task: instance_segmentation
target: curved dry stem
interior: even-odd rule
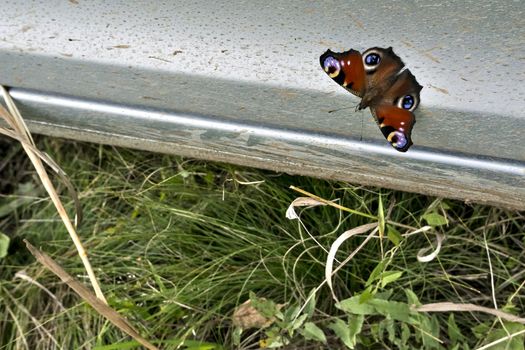
[[[102,302],[107,303],[90,263],[85,250],[82,244],[74,226],[67,213],[62,203],[59,198],[58,194],[47,173],[38,152],[34,151],[34,143],[29,131],[23,119],[10,96],[4,87],[0,84],[0,91],[9,110],[0,105],[0,115],[8,124],[12,128],[17,140],[24,140],[21,144],[32,163],[43,185],[50,197],[70,236],[74,243],[79,255],[88,275],[96,295]]]
[[[460,304],[451,302],[441,302],[437,303],[434,303],[422,305],[415,308],[416,311],[423,312],[451,312],[455,311],[464,312],[471,312],[475,311],[480,312],[487,313],[508,321],[520,323],[525,325],[525,318],[510,314],[499,310],[481,306],[469,303],[464,304]]]

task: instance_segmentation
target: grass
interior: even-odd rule
[[[523,317],[525,313],[525,219],[523,213],[419,195],[289,175],[158,154],[40,137],[38,145],[61,165],[76,186],[83,204],[84,220],[79,232],[110,306],[125,315],[142,335],[163,349],[210,349],[233,348],[252,349],[281,343],[288,348],[341,348],[351,340],[360,348],[401,348],[472,349],[525,329],[522,325],[499,320],[490,314],[464,312],[412,314],[408,322],[393,306],[448,301],[494,307],[493,294],[500,309]],[[80,281],[87,283],[85,272],[66,231],[17,143],[2,141],[0,231],[10,237],[8,255],[0,259],[0,349],[137,349],[136,343],[106,321],[47,270],[34,261],[22,242],[24,238],[43,250]],[[334,276],[335,295],[341,300],[358,295],[364,304],[379,300],[390,309],[359,314],[337,306],[326,286],[317,292],[314,304],[299,312],[310,292],[323,282],[326,250],[341,232],[373,221],[358,213],[376,216],[389,213],[384,240],[372,239],[349,264]],[[288,188],[293,185],[357,211],[356,215],[325,206],[298,209],[302,223],[284,218],[289,204],[300,195]],[[265,329],[240,329],[233,324],[232,313],[248,299],[259,314],[277,319]],[[421,263],[416,260],[419,250],[433,244],[435,231],[447,236],[440,253],[432,262]],[[363,237],[346,241],[337,255],[340,262],[363,241]],[[523,349],[522,334],[491,348]],[[431,223],[435,227],[429,232],[402,238],[402,234]],[[360,326],[360,334],[346,334],[347,329]],[[65,190],[63,200],[73,209]],[[17,278],[22,270],[29,278]],[[305,232],[306,228],[322,247]]]

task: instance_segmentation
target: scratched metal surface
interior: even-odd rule
[[[320,177],[325,177],[525,209],[525,9],[524,1],[405,2],[329,1],[308,3],[301,1],[244,2],[174,1],[144,3],[140,1],[3,1],[0,29],[0,83],[9,86],[34,131],[59,136],[217,160]],[[372,46],[392,46],[424,87],[413,133],[414,146],[404,155],[388,147],[368,110],[355,113],[352,107],[332,114],[329,110],[356,105],[358,100],[331,81],[319,67],[318,56],[326,50],[365,49]]]

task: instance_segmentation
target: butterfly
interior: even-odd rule
[[[397,150],[401,152],[406,152],[412,144],[411,134],[415,121],[414,111],[419,105],[422,86],[418,84],[413,74],[407,69],[401,71],[405,65],[400,58],[394,53],[391,47],[387,48],[374,47],[367,50],[362,54],[358,51],[352,49],[346,52],[338,53],[327,50],[320,58],[320,65],[330,77],[340,85],[353,94],[362,99],[355,110],[361,110],[369,107],[381,131],[389,143]]]

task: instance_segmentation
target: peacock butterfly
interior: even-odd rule
[[[405,153],[412,144],[411,133],[415,120],[413,112],[418,106],[420,101],[420,92],[422,88],[408,69],[401,71],[405,65],[400,58],[394,53],[391,47],[385,48],[374,47],[367,50],[362,54],[358,51],[352,49],[346,52],[338,53],[327,50],[320,58],[320,64],[327,74],[340,85],[356,96],[361,97],[361,101],[356,109],[360,110],[370,107],[371,112],[388,142],[397,150]]]

